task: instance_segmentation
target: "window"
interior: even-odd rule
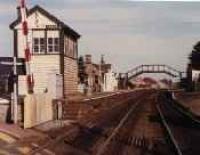
[[[55,53],[59,52],[59,38],[48,38],[48,52],[50,53],[52,53],[55,52],[53,53],[57,52]]]
[[[72,46],[71,44],[70,55],[73,59],[74,57],[75,51],[74,46],[74,42],[73,41],[71,42]]]
[[[65,39],[65,55],[72,58],[77,58],[78,50],[78,46],[77,42],[74,41],[70,39]]]
[[[51,53],[53,52],[53,38],[48,38],[48,52]]]
[[[33,49],[34,53],[39,53],[39,39],[38,38],[34,38]]]
[[[78,52],[78,47],[76,42],[74,42],[73,45],[74,54],[73,57],[76,58],[77,58]]]
[[[37,54],[41,53],[44,53],[45,51],[45,39],[43,38],[34,38],[33,41],[33,52],[35,53],[39,53]]]
[[[57,38],[54,39],[54,45],[55,43],[54,47],[54,51],[57,52],[59,51],[59,39]]]
[[[40,38],[40,52],[44,53],[45,51],[45,39],[44,38]]]
[[[69,56],[72,57],[73,57],[73,49],[70,48],[69,51]]]
[[[67,39],[65,39],[65,55],[68,55],[69,45],[69,40]]]
[[[44,38],[33,38],[33,52],[36,54],[40,54],[45,53],[46,47],[48,51],[48,53],[58,53],[59,51],[59,38],[48,38],[47,40]]]

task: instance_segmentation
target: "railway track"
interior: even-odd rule
[[[50,134],[52,138],[44,140],[44,143],[38,143],[36,147],[31,150],[28,154],[40,154],[49,155],[47,154],[69,155],[115,155],[174,155],[173,151],[168,146],[165,140],[165,136],[162,128],[159,121],[151,121],[150,118],[157,118],[158,112],[156,106],[157,92],[152,90],[148,90],[146,91],[132,92],[124,95],[120,95],[120,98],[111,99],[114,105],[107,108],[105,105],[109,103],[103,103],[103,109],[100,105],[100,102],[98,102],[98,107],[99,111],[86,115],[86,117],[75,124],[69,129],[64,128],[55,132]]]
[[[108,109],[104,110],[96,114],[92,115],[90,119],[86,119],[78,124],[72,129],[70,133],[68,132],[57,137],[57,138],[34,150],[30,154],[40,153],[45,149],[51,149],[52,152],[59,152],[61,154],[71,154],[69,153],[76,154],[102,154],[103,151],[115,136],[118,131],[127,121],[127,120],[136,108],[141,102],[137,101],[144,96],[145,96],[149,93],[144,92],[140,92],[135,94],[134,96],[131,92],[130,95],[126,95],[126,98],[122,98],[120,101],[123,103]],[[100,150],[96,149],[100,147]],[[62,147],[63,145],[63,149],[61,149]],[[119,98],[118,101],[119,102]]]
[[[141,139],[137,138],[139,139],[133,139],[133,136],[131,135],[133,128],[133,121],[136,116],[136,115],[140,110],[142,106],[142,100],[139,100],[136,104],[132,106],[132,107],[129,111],[125,116],[121,123],[119,124],[115,130],[111,135],[102,145],[98,151],[97,155],[110,154],[122,154],[124,150],[124,148],[124,147],[126,148],[125,150],[129,150],[127,146],[134,146],[134,140],[135,140],[135,143],[138,140],[138,144],[143,145],[142,138]]]
[[[199,146],[200,140],[200,129],[199,125],[181,111],[175,105],[173,100],[167,96],[162,96],[162,100],[158,106],[157,104],[157,107],[164,127],[167,132],[169,139],[175,153],[175,154],[180,155],[196,155],[200,154],[200,150]]]
[[[116,134],[116,135],[105,150],[104,151],[104,152],[100,154],[107,155],[169,155],[167,154],[173,155],[169,147],[164,145],[165,144],[164,139],[164,135],[162,135],[162,131],[159,125],[160,124],[159,122],[155,122],[153,123],[149,120],[151,115],[157,115],[157,111],[155,107],[156,103],[157,94],[156,93],[152,93],[147,95],[137,102],[139,103],[132,113],[131,113],[126,122],[119,130]],[[161,134],[158,136],[155,135],[159,133]],[[152,133],[152,129],[154,130]]]
[[[103,142],[103,143],[98,150],[96,154],[99,155],[105,154],[106,150],[108,149],[108,145],[112,144],[111,143],[111,141],[120,141],[116,139],[118,138],[117,135],[118,135],[121,128],[129,122],[127,121],[131,119],[130,118],[133,114],[139,107],[141,103],[141,101],[139,101],[133,105],[132,106],[128,112],[126,114],[120,121],[118,125],[116,127],[112,132],[110,136],[107,138],[105,142]],[[115,150],[115,152],[118,152],[118,150]]]

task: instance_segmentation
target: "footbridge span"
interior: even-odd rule
[[[140,65],[132,69],[125,73],[120,73],[119,77],[121,86],[126,87],[127,87],[128,83],[133,79],[142,74],[147,73],[154,73],[158,74],[156,73],[166,74],[172,77],[173,78],[177,78],[182,79],[183,77],[184,72],[179,71],[176,69],[168,65],[160,64],[154,64],[152,65]]]

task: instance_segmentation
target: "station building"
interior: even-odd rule
[[[86,89],[86,91],[91,93],[100,92],[111,92],[117,90],[118,82],[116,76],[116,75],[112,70],[112,65],[108,63],[105,63],[104,58],[102,55],[100,63],[94,63],[90,54],[86,54],[84,58],[83,69],[84,67],[84,74],[83,79],[80,83],[80,85],[84,85],[84,88],[81,89]],[[83,90],[80,91],[83,92]]]

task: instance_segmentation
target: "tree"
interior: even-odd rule
[[[200,69],[200,41],[198,42],[194,45],[194,46],[192,51],[189,57],[190,61],[191,64],[193,68]]]

